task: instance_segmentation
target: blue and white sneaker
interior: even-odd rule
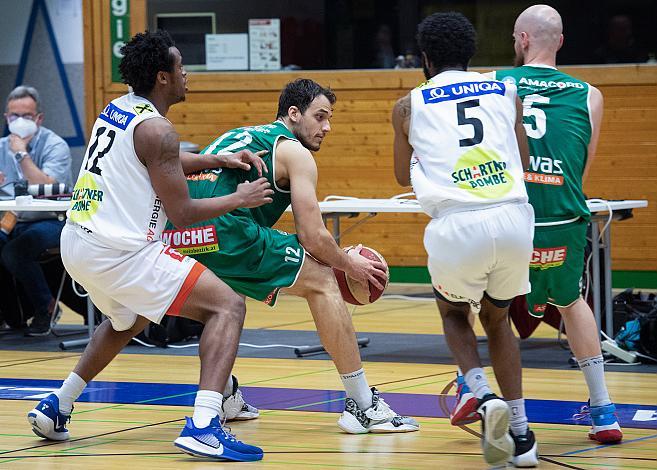
[[[589,438],[603,444],[619,443],[623,439],[623,434],[618,422],[615,412],[615,406],[613,403],[602,406],[593,406],[589,407],[592,424],[591,430],[589,432]]]
[[[27,414],[27,418],[32,428],[32,430],[37,436],[54,441],[64,441],[70,438],[69,433],[65,426],[70,419],[70,415],[65,415],[59,412],[59,398],[53,393],[40,401],[38,405]]]
[[[194,424],[193,419],[189,417],[186,418],[186,424],[178,438],[174,441],[174,445],[178,447],[186,453],[195,456],[209,457],[221,460],[238,461],[257,461],[263,459],[263,450],[258,447],[246,444],[236,439],[235,436],[223,429],[217,416],[211,420],[209,426],[204,428],[197,428]]]
[[[591,419],[591,428],[588,434],[589,439],[594,440],[602,444],[612,444],[622,441],[623,434],[617,419],[615,411],[616,409],[613,403],[600,406],[590,406],[590,400],[586,405],[582,406],[579,412],[573,415],[573,419],[577,421],[587,419]]]

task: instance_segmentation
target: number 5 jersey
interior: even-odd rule
[[[516,87],[489,78],[476,72],[454,71],[444,71],[411,91],[411,115],[409,135],[409,142],[413,149],[411,161],[411,181],[417,198],[424,211],[433,218],[441,217],[450,213],[490,208],[509,203],[527,203],[527,195],[523,180],[523,170],[515,133],[516,109]]]
[[[160,239],[167,220],[164,209],[152,186],[146,167],[135,154],[134,131],[137,125],[146,120],[156,118],[164,118],[148,100],[133,93],[129,93],[112,101],[102,110],[93,127],[89,143],[72,196],[71,205],[67,213],[68,220],[79,225],[105,246],[128,251],[136,251],[153,241]]]
[[[591,121],[589,108],[590,88],[588,83],[578,80],[552,67],[526,65],[515,69],[496,72],[496,78],[510,84],[515,84],[523,104],[524,124],[528,137],[530,152],[530,167],[525,175],[530,201],[535,210],[537,222],[550,222],[581,217],[587,219],[590,215],[582,188],[582,177],[588,157],[588,147],[591,137]]]

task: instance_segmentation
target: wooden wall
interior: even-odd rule
[[[171,109],[169,116],[182,138],[204,146],[217,136],[230,128],[267,122],[275,118],[279,90],[289,81],[300,76],[308,77],[334,89],[337,97],[331,132],[316,155],[319,172],[318,198],[330,195],[382,198],[409,191],[395,184],[392,167],[392,129],[389,116],[394,102],[423,79],[420,70],[369,70],[262,73],[190,73],[187,100]],[[563,70],[600,88],[605,98],[605,114],[598,153],[585,188],[588,196],[612,199],[648,199],[650,207],[635,211],[634,219],[615,224],[613,235],[613,269],[657,271],[657,66],[641,65],[637,66],[610,66],[570,67]],[[381,214],[354,230],[342,241],[343,245],[360,242],[378,249],[392,266],[422,266],[426,260],[422,244],[423,229],[428,219],[418,214]],[[92,52],[85,46],[88,129],[104,103],[126,91],[125,85],[110,83],[108,76],[108,41],[103,26],[108,8],[98,11],[98,3],[85,0],[85,40],[94,45]],[[279,225],[282,230],[294,231],[291,217],[285,217]],[[146,16],[137,14],[131,22],[134,28]],[[145,2],[132,0],[131,11]],[[108,0],[101,0],[101,8],[108,4]]]

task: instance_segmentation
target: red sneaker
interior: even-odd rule
[[[459,426],[473,423],[481,419],[481,416],[477,413],[478,401],[474,395],[470,391],[466,384],[460,384],[457,389],[456,398],[457,402],[455,407],[450,414],[450,421],[452,425]]]
[[[615,404],[609,404],[609,405],[590,407],[589,412],[591,417],[592,425],[588,435],[590,440],[594,440],[602,444],[611,444],[621,442],[623,434],[615,414]]]

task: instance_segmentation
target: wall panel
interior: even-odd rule
[[[331,86],[337,94],[331,133],[316,156],[319,172],[318,195],[320,199],[330,194],[363,197],[389,197],[409,190],[397,185],[393,177],[391,111],[395,101],[424,78],[419,70],[325,71],[262,73],[190,73],[188,100],[171,109],[169,116],[183,139],[204,146],[226,130],[239,126],[258,124],[272,120],[276,112],[278,93],[285,83],[301,75]],[[635,211],[635,218],[615,225],[613,236],[613,268],[621,270],[657,270],[657,93],[657,67],[648,65],[568,67],[564,71],[598,86],[605,96],[605,114],[598,152],[585,188],[587,195],[612,199],[649,199],[649,209]],[[382,214],[355,229],[342,240],[343,245],[360,242],[375,247],[395,266],[417,266],[426,263],[421,234],[428,217],[416,214]],[[108,16],[95,2],[84,0],[85,14],[93,15],[90,20],[85,19],[85,43],[94,45],[93,53],[87,53],[84,59],[92,61],[94,85],[88,83],[87,108],[96,107],[95,113],[87,113],[89,127],[102,104],[124,92],[125,85],[111,83],[107,76],[108,39],[98,37]],[[286,215],[278,225],[284,230],[293,230],[292,218]],[[350,220],[344,223],[345,228],[354,223]],[[105,0],[99,4],[104,8],[109,3]],[[135,8],[144,3],[136,1]]]

